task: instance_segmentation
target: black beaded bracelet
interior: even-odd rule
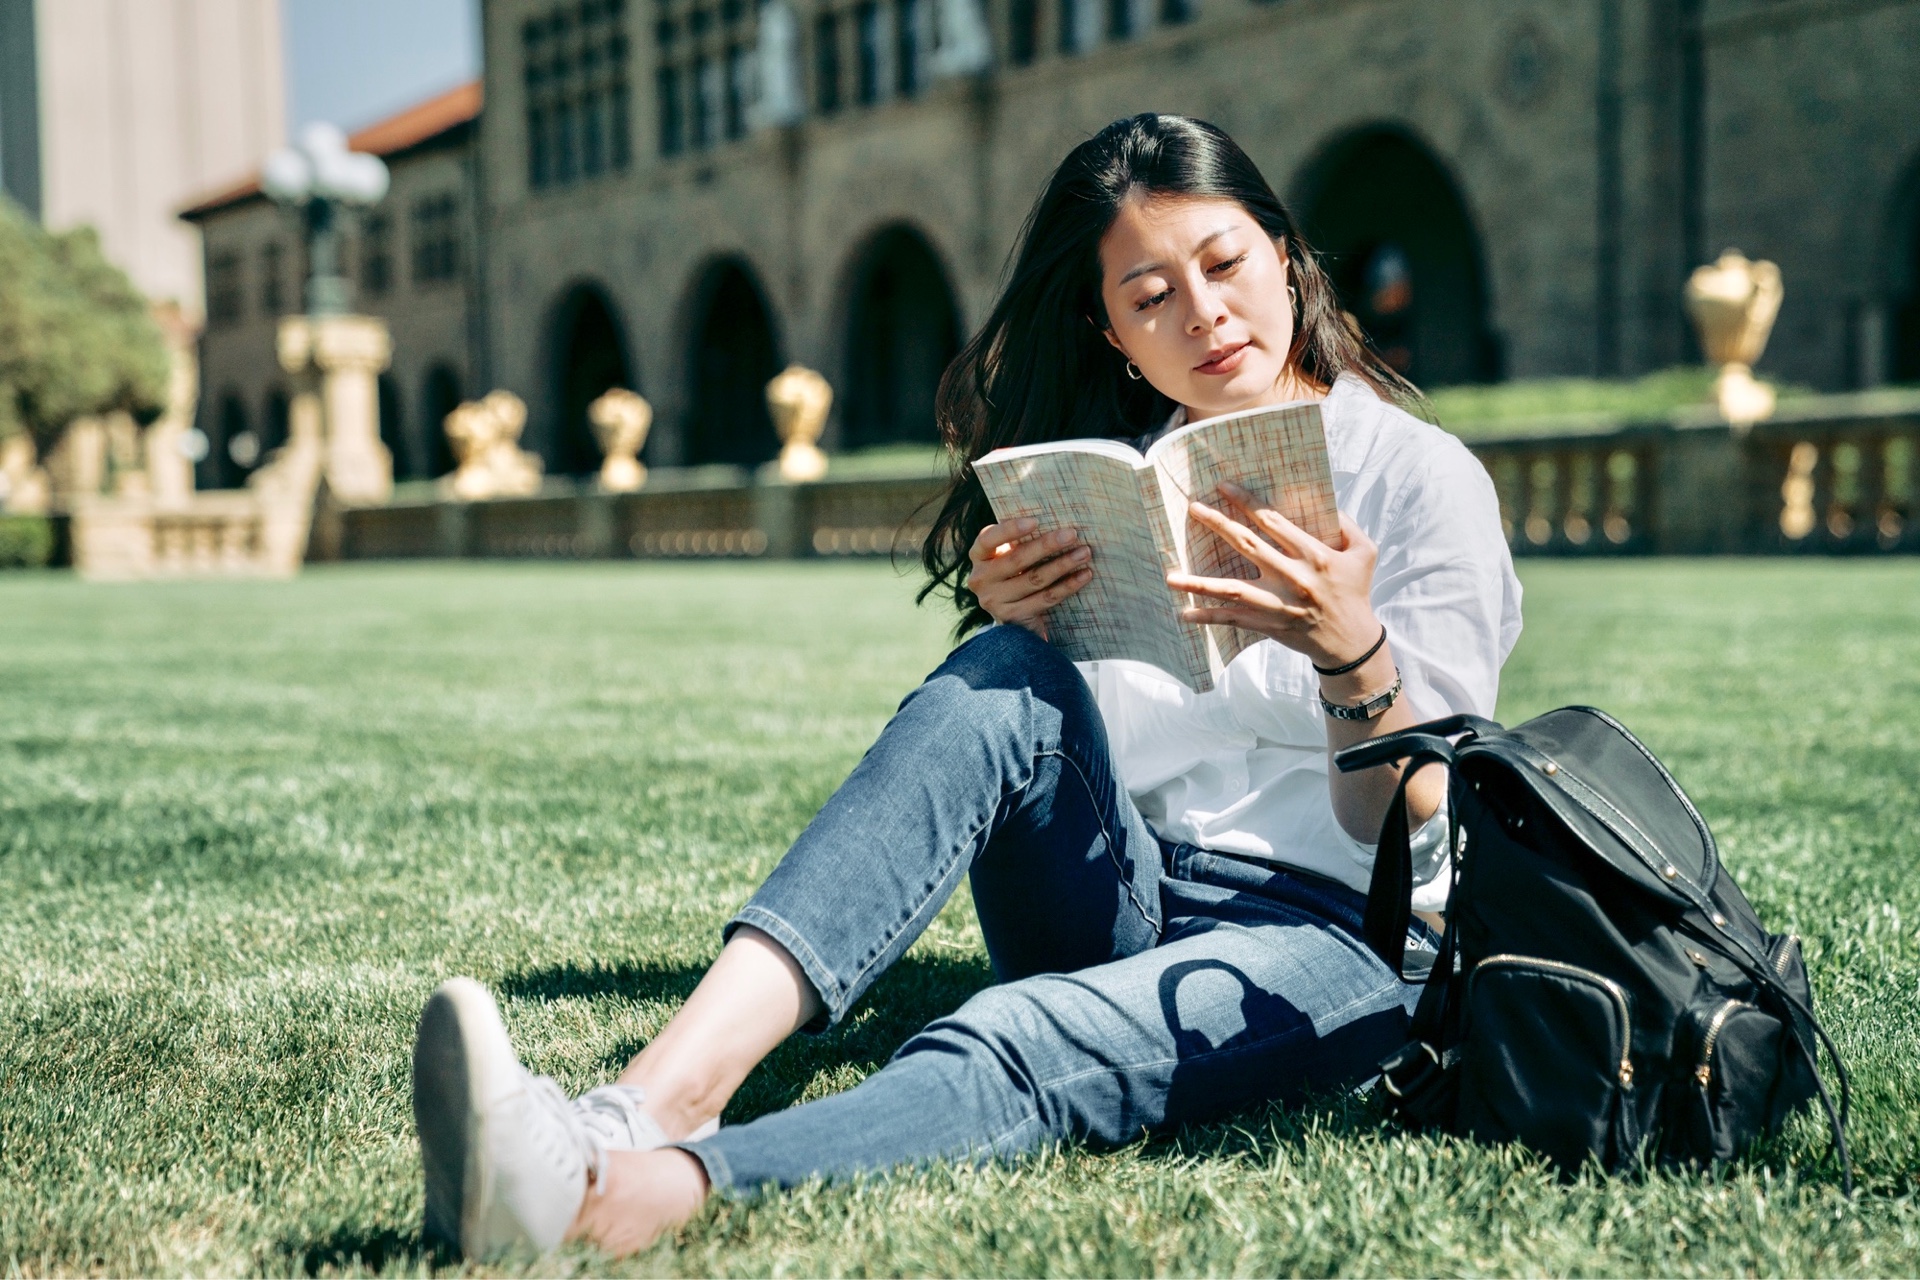
[[[1325,668],[1313,663],[1313,669],[1322,676],[1339,676],[1355,670],[1362,666],[1375,656],[1387,641],[1387,629],[1383,624],[1379,638],[1363,655],[1349,663],[1334,668]]]

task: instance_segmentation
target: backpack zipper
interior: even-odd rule
[[[1703,1038],[1699,1060],[1694,1073],[1696,1079],[1703,1088],[1709,1086],[1712,1075],[1712,1058],[1718,1037],[1730,1015],[1743,1002],[1729,999],[1718,1008],[1710,1019]]]
[[[1777,978],[1784,980],[1791,955],[1791,948],[1798,945],[1799,940],[1795,934],[1788,934],[1783,936],[1779,952],[1772,966]]]
[[[1630,1007],[1625,989],[1618,983],[1605,976],[1568,963],[1517,954],[1502,953],[1484,958],[1475,968],[1475,972],[1490,965],[1506,965],[1537,968],[1559,973],[1598,985],[1611,997],[1619,1013],[1623,1032],[1622,1054],[1617,1070],[1617,1080],[1622,1088],[1632,1089],[1634,1072],[1630,1056],[1632,1027]]]

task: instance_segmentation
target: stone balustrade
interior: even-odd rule
[[[1630,426],[1600,434],[1568,434],[1475,442],[1472,447],[1494,479],[1509,543],[1516,555],[1871,553],[1920,551],[1915,505],[1920,504],[1920,393],[1884,392],[1790,403],[1776,418],[1743,430],[1720,424],[1663,423]]]
[[[1510,546],[1516,555],[1595,556],[1670,554],[1885,553],[1920,551],[1920,392],[1886,392],[1789,402],[1778,416],[1744,431],[1706,422],[1669,422],[1469,442],[1494,481]],[[539,495],[465,503],[427,500],[328,512],[314,542],[323,554],[345,558],[454,557],[710,559],[916,557],[944,484],[932,478],[832,479],[806,484],[751,480],[746,473],[710,470],[689,475],[657,470],[644,490],[626,495],[550,479]]]
[[[437,557],[541,558],[736,559],[891,555],[897,542],[911,556],[932,516],[926,504],[941,493],[942,483],[927,479],[829,480],[811,484],[751,483],[746,477],[676,485],[671,473],[657,471],[646,489],[624,494],[549,481],[540,495],[466,503],[434,500],[326,512],[317,541],[343,559]]]

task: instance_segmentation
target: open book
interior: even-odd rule
[[[1209,690],[1229,662],[1262,637],[1237,627],[1188,624],[1178,616],[1196,597],[1172,591],[1163,579],[1176,568],[1205,577],[1254,578],[1258,572],[1229,543],[1188,518],[1188,502],[1195,499],[1238,518],[1217,489],[1222,481],[1237,483],[1331,546],[1342,545],[1319,403],[1304,402],[1205,419],[1166,434],[1143,455],[1122,441],[1086,438],[994,450],[973,465],[999,522],[1032,516],[1044,531],[1073,527],[1093,553],[1091,581],[1047,615],[1048,638],[1072,660],[1133,659],[1160,667],[1202,693]]]

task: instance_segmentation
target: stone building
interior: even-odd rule
[[[351,216],[345,261],[358,310],[382,316],[395,336],[392,365],[380,378],[381,431],[399,480],[435,476],[451,468],[452,460],[439,422],[460,400],[487,390],[475,354],[482,308],[477,299],[476,175],[472,139],[480,111],[480,85],[471,82],[349,136],[351,148],[382,156],[390,168],[391,191],[377,209]],[[254,178],[184,209],[179,216],[201,228],[205,250],[207,321],[201,342],[202,426],[212,444],[199,480],[211,488],[235,484],[287,436],[288,382],[274,354],[278,318],[300,310],[305,251],[297,218],[269,201]]]
[[[1049,170],[1073,144],[1114,117],[1146,110],[1186,112],[1218,122],[1245,146],[1298,215],[1380,350],[1424,385],[1518,377],[1633,374],[1696,358],[1678,296],[1687,271],[1730,245],[1781,264],[1789,289],[1763,373],[1832,389],[1920,374],[1920,0],[486,0],[483,13],[485,118],[471,133],[461,211],[466,346],[436,348],[393,301],[396,403],[420,459],[424,370],[443,358],[466,390],[505,385],[531,408],[526,440],[557,474],[584,474],[597,459],[584,406],[609,384],[638,388],[657,408],[650,463],[760,462],[776,449],[759,387],[788,360],[822,369],[838,389],[828,448],[932,438],[932,384],[961,339],[983,316],[1021,223]],[[388,216],[410,227],[415,198],[399,164]]]
[[[484,9],[488,114],[480,139],[486,222],[489,369],[535,407],[527,436],[559,470],[579,470],[592,455],[581,406],[609,378],[635,385],[659,407],[655,461],[758,460],[774,448],[754,388],[789,358],[823,369],[841,391],[830,446],[929,435],[931,380],[961,334],[981,318],[1022,220],[1049,169],[1073,143],[1114,117],[1152,108],[1215,120],[1248,149],[1306,224],[1377,343],[1421,382],[1644,371],[1691,357],[1678,289],[1688,269],[1730,244],[1781,262],[1790,288],[1767,366],[1773,376],[1832,388],[1920,373],[1914,305],[1920,112],[1920,3],[1877,0],[1024,0],[795,0],[796,123],[754,128],[759,9],[744,0],[490,0]],[[968,12],[985,17],[990,64],[973,71],[965,48]]]

